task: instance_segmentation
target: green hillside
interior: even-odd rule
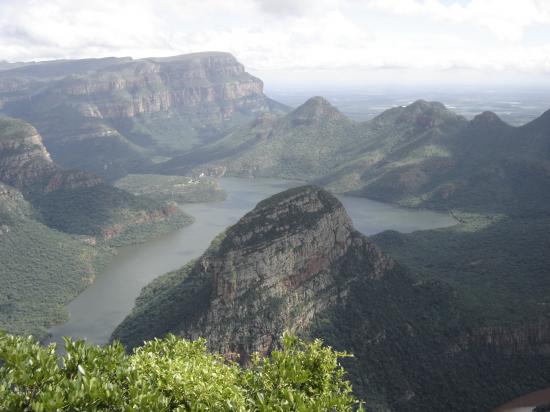
[[[105,259],[111,253],[107,249],[91,246],[86,238],[73,236],[55,230],[39,222],[37,213],[18,191],[0,183],[0,271],[0,329],[22,335],[32,334],[39,338],[44,337],[49,326],[66,319],[67,315],[64,305],[85,288],[94,278]]]

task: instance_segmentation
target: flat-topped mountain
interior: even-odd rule
[[[261,80],[245,72],[244,67],[229,53],[207,52],[166,58],[130,59],[93,59],[37,63],[9,70],[0,71],[0,106],[5,113],[23,118],[33,124],[44,137],[46,145],[57,162],[68,168],[82,168],[113,179],[133,168],[141,167],[157,155],[171,155],[174,151],[187,149],[216,138],[229,127],[252,119],[259,113],[285,111],[286,107],[267,98],[263,93],[263,84]]]
[[[285,329],[310,337],[323,337],[327,343],[339,350],[348,350],[356,356],[345,364],[357,394],[374,410],[395,411],[458,410],[469,411],[486,410],[502,401],[502,395],[517,391],[516,387],[530,388],[540,380],[548,378],[550,359],[533,350],[525,352],[512,341],[506,341],[506,333],[482,328],[483,322],[468,320],[468,312],[455,291],[442,283],[414,280],[407,270],[385,255],[367,238],[355,230],[344,208],[335,197],[317,186],[303,186],[280,193],[261,202],[238,222],[219,235],[203,255],[180,270],[162,276],[143,289],[133,311],[115,331],[112,338],[120,339],[127,347],[136,347],[144,340],[172,333],[189,338],[206,337],[210,348],[246,364],[254,351],[266,353],[277,347],[279,337]],[[542,349],[550,337],[541,333],[539,342]]]

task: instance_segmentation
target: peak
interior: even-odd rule
[[[316,96],[309,99],[303,104],[289,114],[293,118],[293,122],[298,124],[305,123],[310,123],[315,121],[326,120],[330,121],[333,120],[349,120],[340,111],[324,98],[320,96]]]
[[[316,106],[320,105],[325,106],[332,107],[329,101],[323,97],[321,96],[315,96],[310,98],[302,105],[305,106],[311,105]]]
[[[411,104],[405,107],[405,109],[409,110],[418,111],[447,111],[447,109],[442,103],[438,102],[430,102],[420,99],[418,100],[417,100]]]
[[[471,122],[471,126],[481,126],[488,127],[501,126],[507,124],[501,120],[498,115],[493,112],[489,111],[484,111],[473,118]]]
[[[285,236],[300,233],[304,233],[318,225],[321,220],[331,222],[333,217],[339,221],[338,225],[344,225],[351,229],[352,224],[343,206],[338,199],[324,189],[311,185],[307,185],[287,190],[272,196],[260,202],[252,211],[247,214],[228,230],[227,235],[224,241],[226,248],[237,249],[262,243]]]

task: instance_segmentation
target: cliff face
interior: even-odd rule
[[[30,191],[47,193],[62,189],[67,190],[92,187],[102,183],[101,179],[89,173],[78,171],[69,171],[63,170],[53,162],[49,153],[43,143],[42,138],[35,128],[23,121],[7,118],[0,118],[0,181],[25,191]]]
[[[176,207],[151,200],[140,199],[128,193],[105,184],[100,178],[93,174],[78,170],[62,170],[52,159],[36,129],[23,121],[9,118],[0,118],[0,182],[19,189],[27,201],[35,207],[41,220],[48,226],[67,232],[97,236],[102,240],[111,240],[129,229],[142,226],[151,231],[154,222],[161,222],[166,226],[173,218],[175,224],[181,224],[187,220]]]
[[[350,220],[341,204],[332,196],[318,188],[307,187],[297,189],[261,203],[234,226],[228,230],[216,253],[211,253],[199,259],[196,268],[212,281],[212,299],[209,308],[197,323],[181,333],[196,337],[205,336],[213,349],[225,353],[235,352],[240,354],[240,360],[245,361],[252,352],[259,351],[265,353],[273,349],[284,330],[304,331],[316,315],[346,296],[349,281],[356,275],[343,270],[353,256],[363,262],[362,275],[375,279],[384,275],[384,271],[392,266],[392,262],[382,256],[372,244],[354,230]],[[242,320],[247,319],[247,326],[243,327]]]
[[[212,349],[246,364],[254,351],[266,353],[277,347],[278,339],[285,329],[310,337],[321,337],[334,348],[351,352],[354,358],[343,361],[356,392],[372,410],[397,411],[454,410],[469,411],[490,410],[511,396],[526,392],[550,379],[550,357],[543,351],[548,332],[541,328],[512,332],[503,328],[479,329],[479,323],[473,324],[457,292],[443,283],[435,281],[415,281],[409,272],[379,251],[370,240],[356,231],[340,202],[326,191],[312,186],[305,186],[283,192],[261,202],[237,223],[219,236],[201,257],[180,270],[162,276],[143,289],[133,311],[115,331],[112,338],[120,339],[127,347],[137,346],[144,340],[172,333],[189,338],[205,337]],[[529,348],[536,341],[541,350]]]
[[[536,353],[546,355],[550,355],[550,321],[541,320],[540,321],[517,327],[513,327],[495,326],[479,328],[465,338],[462,347],[466,348],[478,346],[485,346],[500,351],[511,354],[522,353]]]
[[[150,337],[172,332],[195,338],[202,335],[207,338],[212,349],[224,353],[239,353],[241,361],[246,362],[252,352],[259,351],[265,353],[273,349],[284,330],[305,331],[315,316],[345,298],[350,282],[358,276],[374,280],[379,279],[393,267],[393,262],[384,256],[363,236],[354,230],[350,219],[340,202],[330,194],[316,187],[306,186],[284,192],[260,203],[235,225],[228,229],[194,265],[181,285],[183,294],[187,293],[186,282],[198,282],[202,285],[194,298],[203,299],[207,294],[208,304],[198,304],[191,323],[188,318],[178,316],[183,307],[190,308],[195,304],[175,295],[172,303],[180,308],[155,308],[155,312],[169,310],[171,319],[156,319],[156,329],[148,321],[145,329],[139,326],[141,316],[129,317],[115,335],[130,345],[141,342],[140,331]],[[141,331],[132,330],[137,326]]]
[[[223,53],[202,53],[163,59],[150,59],[140,60],[96,73],[91,76],[71,76],[60,82],[58,91],[70,97],[86,97],[86,104],[79,106],[83,114],[92,117],[112,118],[131,117],[144,113],[151,113],[169,110],[173,108],[195,110],[197,115],[210,115],[209,120],[221,122],[230,119],[235,110],[268,111],[269,107],[263,92],[263,83],[258,79],[246,73],[243,66],[231,55]],[[209,112],[206,108],[207,105],[217,106]]]
[[[40,136],[36,130],[29,125],[19,121],[0,118],[0,180],[15,187],[20,188],[36,182],[45,176],[51,174],[56,168],[52,161],[50,156],[43,144]]]
[[[20,72],[40,67],[29,66],[0,73],[0,100],[6,113],[30,121],[44,137],[46,145],[56,161],[66,168],[82,168],[113,180],[147,165],[155,155],[169,156],[220,137],[230,127],[250,121],[259,113],[285,111],[284,106],[270,100],[263,93],[263,82],[245,72],[244,67],[231,55],[226,53],[208,52],[165,58],[103,60],[74,66],[77,62],[54,65],[47,71],[51,76],[37,78]]]

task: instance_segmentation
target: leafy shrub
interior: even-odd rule
[[[351,411],[361,407],[351,394],[351,386],[344,378],[344,372],[338,362],[339,358],[348,355],[334,351],[317,340],[309,344],[289,335],[284,336],[281,350],[273,352],[271,357],[255,356],[250,368],[246,369],[218,354],[211,354],[207,349],[205,340],[188,341],[172,335],[147,342],[129,355],[119,342],[103,347],[65,338],[65,355],[57,355],[55,343],[44,348],[32,338],[4,334],[0,336],[0,410],[13,411],[188,411]]]

